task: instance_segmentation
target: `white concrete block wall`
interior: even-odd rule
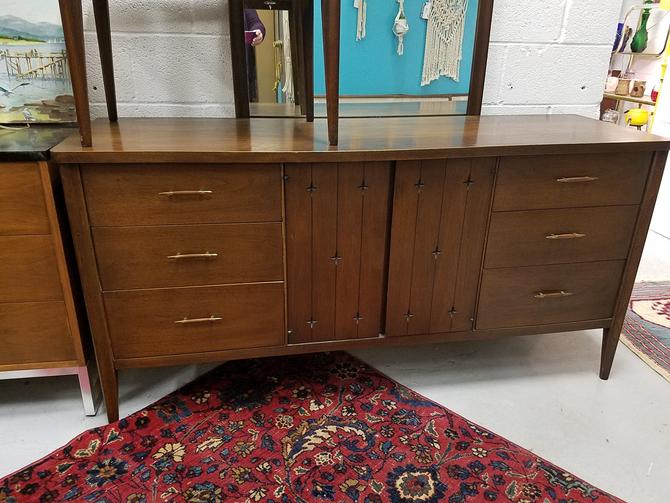
[[[622,0],[558,0],[551,2],[540,0],[495,0],[483,111],[487,114],[522,114],[573,113],[597,118],[608,68],[609,60]]]
[[[494,14],[483,113],[496,114],[540,113],[574,113],[596,117],[608,68],[609,56],[622,0],[495,0]],[[234,114],[226,0],[115,0],[110,1],[119,111],[122,116],[189,116],[226,117]],[[105,116],[105,109],[91,4],[84,1],[89,81],[93,115]]]

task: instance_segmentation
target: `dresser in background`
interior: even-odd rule
[[[71,256],[66,229],[58,171],[47,162],[49,148],[71,134],[73,129],[40,126],[25,129],[0,131],[0,380],[77,374],[86,415],[96,415],[96,399],[90,376],[96,376],[95,369],[88,369],[87,354],[92,353],[85,345],[82,332],[88,334],[88,325],[81,305],[76,267],[68,260]]]

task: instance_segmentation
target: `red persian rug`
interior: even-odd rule
[[[670,381],[670,282],[642,282],[635,285],[623,327],[621,341],[643,361],[667,380]]]
[[[421,396],[344,353],[230,362],[143,410],[106,427],[91,429],[51,455],[0,481],[0,503],[31,501],[70,501],[135,503],[161,501],[214,502],[306,502],[405,503],[514,501],[521,503],[621,502],[575,476]]]

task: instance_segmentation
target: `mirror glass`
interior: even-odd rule
[[[340,117],[442,115],[466,115],[477,20],[478,0],[377,1],[356,0],[352,3],[342,2],[340,40]],[[258,117],[282,116],[297,117],[301,115],[303,67],[300,60],[301,28],[293,26],[292,1],[272,2],[273,10],[245,8],[245,41],[251,115]],[[313,80],[316,117],[326,117],[322,27],[320,5],[318,0],[314,3],[314,59]]]

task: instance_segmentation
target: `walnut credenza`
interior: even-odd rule
[[[328,147],[325,123],[275,119],[230,120],[134,119],[111,125],[103,121],[94,123],[94,148],[82,148],[75,137],[54,148],[53,155],[60,167],[110,421],[118,417],[117,369],[188,363],[381,345],[444,341],[604,328],[600,377],[608,377],[670,144],[661,138],[574,116],[526,117],[480,117],[356,119],[343,120],[339,148]]]
[[[0,139],[0,380],[77,374],[86,415],[95,415],[96,401],[88,366],[86,337],[88,333],[85,313],[76,275],[72,275],[74,267],[70,266],[67,227],[61,224],[67,220],[62,209],[62,198],[57,170],[46,162],[48,149],[72,133],[72,129],[37,126],[28,130],[5,132]]]

